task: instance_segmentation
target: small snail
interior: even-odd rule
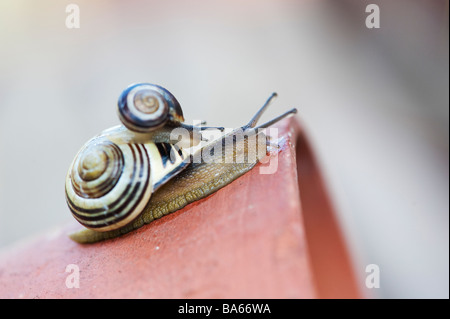
[[[263,106],[247,124],[228,133],[223,133],[224,128],[218,127],[192,126],[184,123],[183,113],[179,103],[169,91],[157,85],[144,83],[131,85],[121,93],[118,103],[118,115],[123,124],[106,130],[86,143],[77,154],[70,167],[66,177],[65,190],[67,204],[75,219],[87,228],[69,235],[73,240],[80,243],[92,243],[122,235],[140,227],[158,218],[182,208],[190,203],[205,197],[225,186],[252,168],[267,152],[268,138],[261,130],[296,112],[295,108],[256,128],[257,122],[276,94],[272,95]],[[201,131],[215,129],[221,132],[219,137],[211,140],[205,140],[202,136]],[[183,140],[175,133],[186,132]],[[245,159],[238,162],[237,158]]]

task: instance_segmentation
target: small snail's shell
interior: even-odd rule
[[[176,122],[180,122],[184,121],[183,115],[179,103],[171,93],[165,89],[157,85],[145,84],[135,84],[125,89],[119,98],[118,105],[118,111],[119,117],[123,124],[131,131],[145,133],[153,131],[163,126],[168,120]]]
[[[119,228],[133,220],[142,210],[149,199],[152,192],[150,180],[150,162],[147,148],[145,144],[126,144],[118,145],[104,138],[98,138],[90,141],[77,155],[67,176],[66,185],[66,196],[69,207],[75,218],[86,227],[100,231],[110,230]]]

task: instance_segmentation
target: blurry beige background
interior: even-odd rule
[[[187,120],[204,119],[211,125],[236,126],[245,123],[273,90],[280,95],[264,120],[294,106],[307,129],[321,163],[349,245],[361,286],[367,296],[404,298],[413,297],[448,297],[449,244],[448,97],[448,1],[260,1],[47,1],[2,0],[0,6],[0,247],[55,228],[72,220],[64,199],[64,178],[71,161],[84,142],[105,128],[118,124],[115,108],[120,91],[133,82],[148,82],[160,84],[170,90],[182,104]],[[364,290],[365,266],[373,262],[381,268],[381,289]],[[381,12],[381,29],[365,28],[366,6],[369,2],[379,4]],[[70,2],[80,6],[81,29],[66,29],[66,7]]]

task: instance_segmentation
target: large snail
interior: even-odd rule
[[[170,92],[159,86],[147,83],[130,85],[119,97],[118,106],[119,118],[123,124],[106,130],[86,143],[78,153],[70,166],[66,179],[65,191],[67,204],[74,217],[86,228],[69,236],[78,243],[91,243],[119,236],[184,207],[188,204],[205,197],[225,186],[252,168],[267,153],[268,137],[261,131],[290,114],[297,113],[295,108],[257,127],[257,122],[273,98],[277,94],[272,95],[249,123],[228,133],[223,133],[224,128],[216,127],[194,126],[185,124],[180,104]],[[219,137],[206,141],[202,137],[201,131],[215,129],[222,131]],[[183,136],[178,133],[187,132]],[[245,159],[238,162],[237,158]]]

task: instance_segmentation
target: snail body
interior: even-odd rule
[[[70,238],[79,243],[92,243],[122,235],[149,223],[155,219],[176,211],[195,201],[205,197],[225,186],[254,167],[259,160],[266,155],[268,137],[260,130],[295,112],[293,109],[258,127],[255,127],[259,118],[275,95],[272,96],[247,125],[202,144],[201,131],[212,127],[197,127],[184,124],[182,110],[175,98],[166,89],[150,84],[137,84],[127,88],[119,98],[119,116],[123,125],[106,130],[86,143],[78,153],[69,169],[66,179],[66,200],[71,213],[86,229],[70,234]],[[189,151],[171,138],[170,132],[177,128],[187,129],[192,147]],[[236,162],[235,157],[244,156],[244,161]],[[230,143],[225,142],[231,140],[232,150],[226,149]],[[201,154],[208,154],[207,161]],[[194,161],[197,156],[200,160]]]

